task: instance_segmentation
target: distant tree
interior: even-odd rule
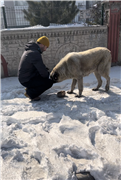
[[[93,6],[91,10],[90,9],[91,17],[91,22],[88,23],[92,24],[101,24],[101,20],[102,10],[102,3],[101,5],[102,2],[101,1],[97,1]]]
[[[29,21],[31,26],[35,25],[40,24],[44,26],[49,26],[51,22],[52,23],[65,24],[69,23],[73,20],[75,16],[78,12],[79,11],[76,5],[75,6],[75,1],[38,1],[40,2],[34,1],[27,1],[28,5],[28,10],[23,10],[25,19]]]

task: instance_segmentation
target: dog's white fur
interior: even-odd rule
[[[56,82],[60,82],[67,79],[73,79],[71,87],[71,90],[67,92],[69,93],[73,93],[73,91],[77,82],[78,82],[79,96],[79,98],[82,94],[83,88],[83,78],[84,76],[88,76],[89,74],[94,72],[95,75],[97,79],[98,83],[97,87],[92,90],[97,90],[101,87],[102,83],[101,76],[103,76],[107,81],[105,88],[106,91],[110,90],[109,89],[110,80],[109,73],[111,65],[111,52],[106,48],[102,47],[98,47],[96,48],[90,49],[86,51],[80,52],[73,52],[69,53],[64,57],[61,59],[59,63],[55,66],[50,74],[50,77],[53,79],[56,73],[59,76],[54,79]]]

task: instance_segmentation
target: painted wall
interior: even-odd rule
[[[83,51],[91,48],[98,47],[107,47],[107,26],[100,26],[96,27],[66,27],[46,28],[38,29],[40,28],[35,28],[31,29],[27,28],[22,29],[22,28],[18,29],[2,30],[1,33],[1,53],[5,59],[8,64],[7,66],[8,68],[8,72],[9,76],[17,76],[17,71],[20,59],[24,50],[25,44],[31,40],[36,41],[40,37],[44,35],[48,37],[50,41],[50,46],[47,50],[47,51],[43,53],[43,60],[46,66],[51,70],[60,60],[63,57],[69,52],[75,51],[76,52]],[[4,77],[3,70],[1,70],[2,75],[0,76]],[[2,65],[1,68],[3,68]]]

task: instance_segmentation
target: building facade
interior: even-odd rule
[[[81,0],[83,1],[76,1],[76,4],[79,10],[79,12],[76,16],[74,20],[75,22],[81,24],[81,23],[85,23],[86,25],[87,20],[91,19],[91,15],[92,15],[90,10],[92,9],[95,4],[96,4],[97,0],[95,1],[85,1]]]

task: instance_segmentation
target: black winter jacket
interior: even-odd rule
[[[49,73],[47,69],[42,60],[41,53],[42,53],[40,49],[39,45],[34,42],[31,41],[27,44],[26,44],[24,53],[23,54],[20,61],[18,69],[18,78],[21,83],[27,82],[32,78],[40,74],[41,76],[41,77],[45,78],[49,78]]]

